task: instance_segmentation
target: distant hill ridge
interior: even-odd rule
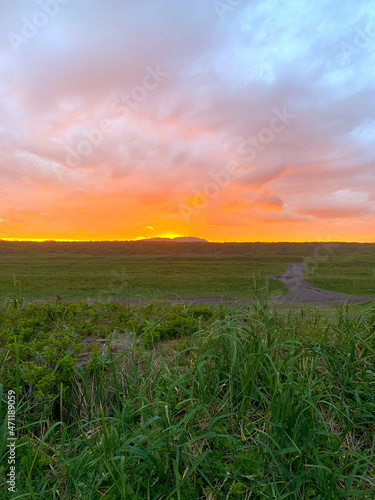
[[[159,237],[151,238],[147,238],[137,241],[146,241],[153,242],[151,241],[158,242],[165,242],[169,241],[174,242],[204,242],[208,243],[209,242],[205,239],[190,236],[188,237],[183,237],[167,238]]]

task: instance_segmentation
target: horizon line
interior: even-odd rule
[[[0,238],[0,242],[31,243],[138,243],[147,241],[151,243],[166,243],[170,242],[181,243],[210,243],[229,244],[264,243],[262,244],[271,243],[277,244],[284,243],[342,243],[365,244],[375,244],[375,241],[369,241],[363,242],[352,240],[292,240],[275,240],[269,241],[263,240],[231,241],[221,240],[210,241],[202,238],[200,239],[206,241],[195,241],[187,242],[175,241],[174,238],[158,237],[154,237],[152,238],[148,238],[127,240],[117,239],[112,240],[108,239],[96,240],[98,239],[88,240],[60,239],[56,238],[49,239],[21,238]],[[156,238],[164,239],[164,241],[150,241]]]

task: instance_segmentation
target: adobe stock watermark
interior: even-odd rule
[[[70,145],[66,146],[66,165],[73,168],[78,166],[88,157],[93,153],[94,149],[100,146],[104,140],[105,136],[113,131],[115,126],[112,119],[116,119],[125,118],[140,105],[141,102],[145,101],[150,92],[154,91],[169,75],[169,72],[163,71],[158,63],[154,68],[146,66],[146,73],[143,78],[141,84],[134,86],[128,94],[124,93],[118,98],[113,101],[110,106],[111,116],[101,120],[97,127],[83,133],[84,138],[79,141],[74,147]]]
[[[213,6],[215,11],[221,20],[222,19],[227,15],[225,14],[232,12],[235,8],[243,3],[243,0],[214,0],[213,2]]]
[[[351,62],[353,56],[355,56],[359,54],[363,51],[367,49],[374,43],[375,35],[375,21],[370,20],[363,29],[357,28],[354,30],[354,34],[352,39],[350,43],[345,42],[340,45],[336,54],[336,62],[338,66],[343,67],[347,65]]]
[[[209,175],[212,180],[201,189],[194,189],[191,194],[188,201],[179,205],[180,217],[188,224],[192,215],[196,215],[206,207],[211,199],[215,197],[219,192],[226,188],[230,181],[239,174],[240,166],[240,162],[235,160],[230,160],[223,169],[218,172],[210,172]],[[248,164],[253,163],[258,154],[266,149],[268,145],[272,143],[276,135],[282,133],[289,125],[296,115],[290,114],[285,105],[282,111],[276,108],[272,110],[273,115],[269,122],[269,126],[260,129],[255,136],[250,136],[245,140],[241,141],[237,148],[237,154],[244,158],[244,162]]]
[[[62,6],[66,5],[72,1],[70,0],[39,0],[38,3],[40,10],[36,11],[32,16],[28,17],[25,16],[21,19],[22,23],[22,27],[20,33],[10,32],[7,36],[13,49],[17,54],[24,46],[29,44],[31,40],[37,36],[41,29],[42,29],[48,24],[50,20],[58,15]]]
[[[8,434],[7,441],[8,457],[7,461],[9,466],[9,471],[6,476],[6,480],[7,488],[9,492],[16,493],[16,425],[16,399],[14,390],[9,390],[7,394],[7,413],[8,429],[7,427]]]
[[[125,292],[131,289],[131,286],[126,269],[123,267],[120,272],[116,270],[111,270],[111,274],[113,278],[109,284],[107,289],[104,290],[104,296],[110,296],[115,299],[120,297]]]

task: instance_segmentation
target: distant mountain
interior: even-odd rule
[[[196,237],[175,237],[177,238],[173,238],[172,241],[183,242],[204,242],[208,243],[209,242],[205,239],[200,238]]]
[[[209,242],[205,239],[189,236],[191,237],[186,237],[166,238],[158,237],[139,240],[138,241],[159,242],[168,242],[166,241],[175,242],[204,242],[208,243]]]

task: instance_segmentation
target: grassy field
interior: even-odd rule
[[[265,243],[241,244],[118,242],[88,243],[17,243],[0,241],[0,297],[12,296],[29,300],[50,300],[59,296],[67,300],[95,299],[108,300],[119,298],[143,298],[150,299],[174,297],[203,297],[207,296],[249,298],[254,291],[254,276],[258,287],[266,286],[266,277],[286,271],[288,262],[311,261],[314,275],[308,279],[317,286],[331,290],[345,292],[350,294],[375,296],[375,279],[372,272],[375,267],[375,244],[331,244],[328,252],[326,247],[316,243],[297,244],[285,243],[269,244]],[[287,292],[283,284],[271,278],[268,282],[270,295],[281,295]]]
[[[177,306],[159,302],[141,306],[104,303],[51,303],[40,305],[26,305],[15,299],[2,304],[0,318],[0,448],[2,453],[0,488],[2,499],[161,499],[182,500],[193,499],[226,500],[230,498],[247,499],[374,499],[375,492],[375,305],[342,306],[330,314],[317,308],[271,310],[262,299],[247,307],[231,309],[227,307]],[[8,492],[5,480],[10,456],[6,412],[9,391],[14,391],[16,399],[16,493]]]
[[[286,293],[286,287],[267,276],[284,273],[289,262],[309,261],[310,279],[316,286],[346,293],[375,296],[373,272],[375,245],[334,245],[325,255],[317,244],[185,244],[115,243],[37,244],[0,242],[0,445],[2,457],[0,480],[1,499],[167,499],[317,499],[354,498],[373,499],[375,495],[375,304],[312,308],[283,305],[270,309],[263,295],[268,282],[270,295]],[[16,494],[7,491],[10,452],[6,412],[9,390],[16,396]],[[251,306],[231,308],[227,306],[172,305],[159,299],[178,297],[218,296],[255,299]],[[125,305],[111,300],[127,298],[150,299],[145,305]],[[39,300],[48,301],[38,306],[27,302]],[[92,304],[85,299],[99,299]]]
[[[286,268],[287,259],[268,261],[246,257],[224,257],[189,256],[175,257],[145,256],[109,257],[80,255],[76,256],[63,255],[59,257],[4,257],[0,263],[1,292],[6,295],[14,295],[30,300],[54,298],[58,295],[65,299],[96,299],[107,300],[115,298],[145,298],[149,299],[175,297],[202,297],[207,296],[250,297],[254,290],[254,276],[260,286],[265,286],[267,276],[283,272]],[[269,285],[271,295],[279,295],[285,293],[286,289],[279,281],[271,279]]]
[[[367,296],[375,296],[375,245],[374,252],[370,254],[364,253],[352,253],[345,255],[331,255],[323,262],[319,262],[314,266],[313,273],[308,279],[311,283],[318,287],[330,290],[351,294]],[[308,266],[310,271],[312,266]]]

